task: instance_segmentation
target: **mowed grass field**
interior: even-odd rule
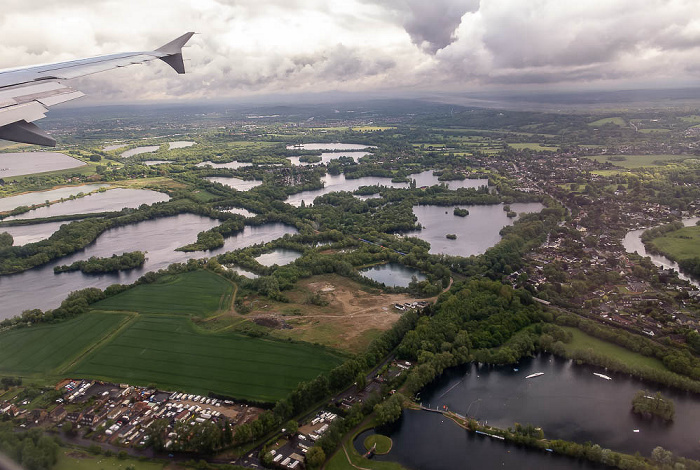
[[[607,124],[614,124],[623,127],[625,127],[627,124],[623,118],[619,117],[608,117],[610,118],[605,118],[597,120],[587,125],[595,127],[600,126]]]
[[[668,370],[661,361],[655,358],[644,356],[611,343],[599,339],[589,335],[574,327],[561,327],[573,334],[573,341],[564,345],[568,351],[591,349],[597,353],[617,360],[623,362],[629,366],[642,367],[666,371]]]
[[[161,389],[203,394],[211,392],[242,399],[271,402],[287,396],[302,381],[310,380],[340,364],[345,357],[326,348],[308,343],[248,337],[228,330],[208,331],[196,325],[192,320],[220,311],[223,305],[227,314],[237,286],[214,273],[202,270],[163,278],[152,284],[138,286],[93,305],[93,310],[68,321],[0,332],[0,375],[18,375],[46,382],[56,381],[64,377],[90,378],[141,385],[155,384]]]
[[[690,259],[700,257],[700,226],[690,226],[668,233],[661,237],[656,238],[651,241],[652,245],[670,258],[677,260]]]
[[[660,154],[656,154],[654,155],[616,155],[626,159],[622,161],[613,161],[608,159],[614,155],[602,155],[586,157],[596,160],[602,163],[608,162],[616,166],[630,169],[637,168],[657,166],[656,162],[681,161],[691,157],[682,155]]]
[[[116,330],[119,325],[127,319],[128,315],[124,314],[84,314],[76,318],[56,324],[49,324],[11,330],[0,334],[0,374],[15,375],[49,374],[62,365],[68,363],[76,358],[90,347]]]
[[[309,380],[341,363],[342,359],[325,349],[306,343],[283,342],[249,337],[233,333],[212,333],[197,331],[188,318],[181,316],[157,315],[141,315],[125,329],[80,362],[71,371],[72,375],[143,385],[154,383],[165,390],[183,390],[204,394],[211,392],[246,399],[273,402],[284,397],[302,381]]]
[[[206,270],[201,270],[165,277],[152,284],[139,285],[122,293],[94,304],[93,308],[98,310],[119,311],[133,311],[145,314],[157,314],[161,313],[190,315],[203,317],[211,315],[220,311],[228,311],[232,302],[235,286],[224,278]]]
[[[125,470],[130,467],[136,470],[162,470],[167,466],[168,470],[183,469],[187,468],[178,466],[174,462],[168,467],[169,462],[146,461],[137,460],[136,458],[119,459],[114,456],[109,457],[102,455],[95,455],[85,452],[73,449],[60,448],[58,456],[58,461],[52,470],[93,470],[97,469],[102,470]]]
[[[549,146],[543,145],[539,143],[510,143],[507,145],[513,148],[518,150],[527,149],[534,150],[553,151],[558,151],[560,147],[556,146]]]

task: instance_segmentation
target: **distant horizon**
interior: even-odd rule
[[[651,108],[666,108],[672,100],[674,106],[691,107],[696,106],[700,107],[700,85],[694,86],[650,88],[616,88],[596,90],[520,90],[516,89],[463,92],[412,92],[408,93],[354,92],[335,91],[331,92],[284,94],[269,94],[239,97],[187,99],[137,100],[128,101],[114,100],[99,100],[87,97],[53,108],[52,115],[59,114],[61,110],[120,107],[223,107],[227,106],[260,108],[282,106],[348,104],[362,102],[399,101],[426,101],[439,104],[478,108],[531,109],[589,110],[593,111],[602,106],[629,104],[642,104]]]

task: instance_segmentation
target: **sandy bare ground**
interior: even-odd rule
[[[247,316],[276,314],[293,328],[274,330],[274,336],[314,342],[351,352],[363,350],[371,340],[383,331],[387,330],[401,317],[401,313],[394,308],[394,304],[433,299],[418,299],[405,294],[388,294],[378,290],[366,291],[358,284],[346,278],[335,275],[322,275],[300,281],[294,290],[286,294],[292,301],[288,304],[262,304]],[[328,302],[327,306],[311,305],[308,300],[309,296],[318,292]]]

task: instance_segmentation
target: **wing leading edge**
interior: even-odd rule
[[[0,139],[47,146],[55,146],[56,140],[32,122],[45,117],[48,107],[84,96],[84,94],[61,83],[61,81],[92,74],[112,69],[146,62],[156,59],[164,61],[179,74],[186,73],[181,49],[195,33],[189,32],[153,51],[120,53],[45,65],[41,65],[12,69],[0,70]]]

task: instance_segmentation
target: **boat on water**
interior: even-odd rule
[[[527,379],[538,377],[544,375],[544,372],[538,372],[529,375],[524,378]]]
[[[608,380],[612,380],[612,378],[606,375],[598,373],[593,373],[593,375],[594,375],[601,378]]]

